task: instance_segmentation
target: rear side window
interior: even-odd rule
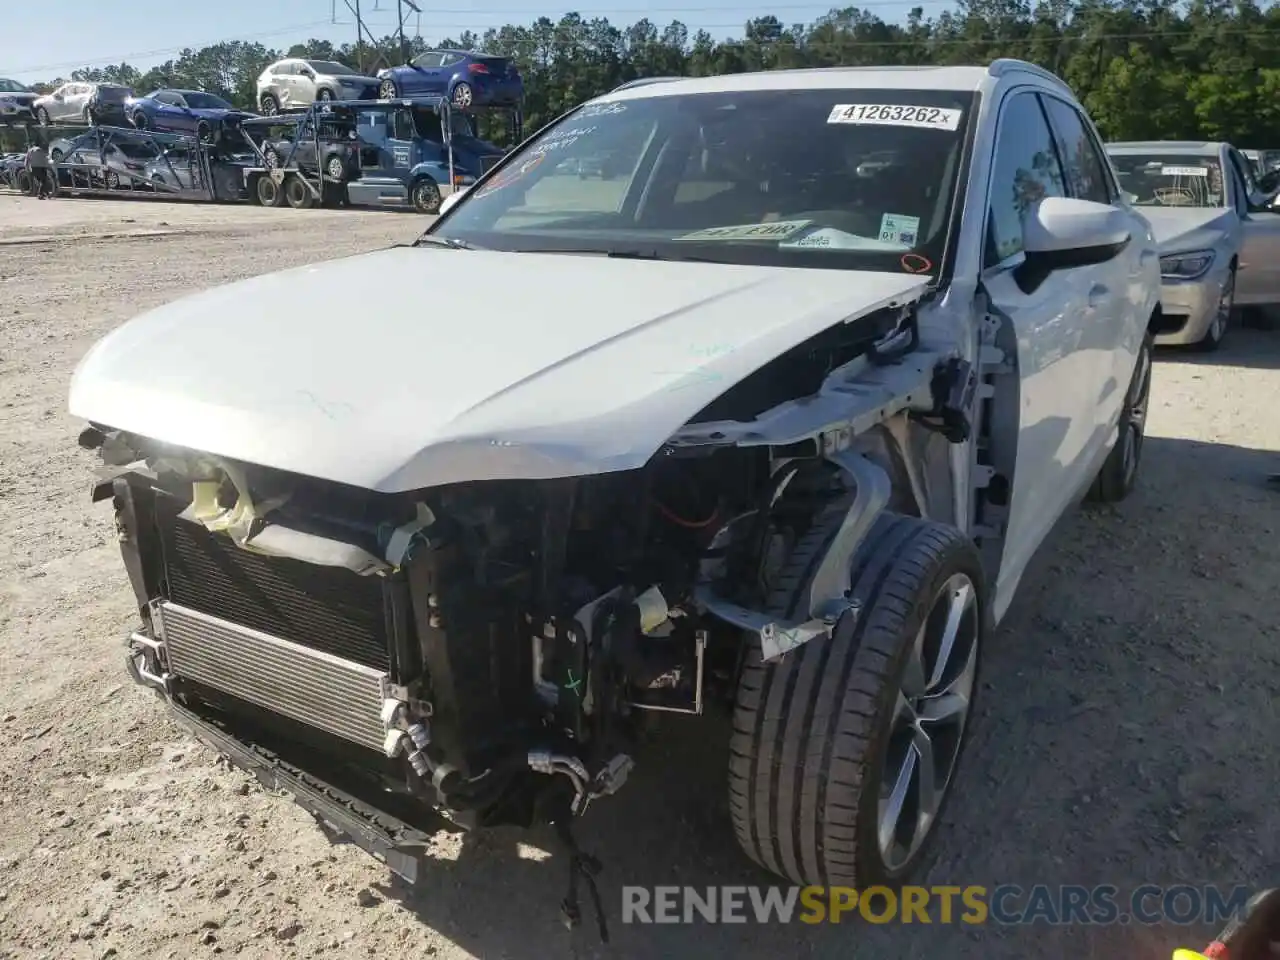
[[[1113,199],[1105,161],[1100,150],[1077,109],[1064,101],[1051,96],[1043,96],[1042,100],[1057,134],[1060,152],[1068,184],[1074,197],[1110,205]]]
[[[1024,222],[1035,204],[1045,197],[1066,197],[1065,179],[1055,142],[1035,92],[1023,91],[1006,98],[1000,117],[991,178],[984,265],[992,266],[1022,251]]]

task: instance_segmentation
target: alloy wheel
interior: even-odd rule
[[[471,106],[473,99],[473,93],[469,84],[465,83],[459,83],[454,89],[452,97],[453,104],[457,107],[466,108]]]
[[[442,202],[440,191],[436,183],[429,180],[423,180],[414,187],[413,200],[413,205],[419,212],[431,214],[437,212]]]
[[[379,99],[388,100],[396,98],[396,87],[394,81],[389,79],[381,82],[378,93]]]
[[[1152,368],[1151,350],[1145,344],[1140,354],[1133,384],[1128,398],[1123,442],[1123,471],[1126,487],[1130,484],[1137,471],[1145,434],[1145,422],[1150,391]]]
[[[881,782],[877,821],[879,848],[885,866],[893,872],[904,868],[920,849],[931,830],[952,779],[968,719],[975,686],[982,620],[975,585],[966,574],[958,573],[947,579],[935,594],[926,617],[912,644],[897,694]]]

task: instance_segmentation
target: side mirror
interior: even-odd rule
[[[1126,246],[1132,236],[1129,217],[1124,211],[1110,205],[1072,198],[1051,197],[1040,201],[1024,224],[1023,237],[1024,262],[1017,268],[1019,285],[1028,292],[1038,287],[1049,274],[1057,270],[1102,263],[1111,260]]]
[[[460,201],[469,187],[455,188],[442,202],[439,211],[439,215],[443,215]]]

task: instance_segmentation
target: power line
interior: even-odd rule
[[[11,73],[24,74],[121,62],[179,54],[185,49],[213,46],[220,43],[253,41],[317,27],[354,26],[353,22],[325,19],[258,32],[179,46],[11,69]],[[646,15],[656,13],[678,14],[701,13],[732,13],[738,10],[747,15],[742,20],[727,24],[684,24],[692,29],[716,29],[739,28],[748,20],[786,10],[814,10],[819,4],[790,3],[757,7],[693,6],[604,9],[581,9],[566,11],[561,17],[574,14],[590,19],[606,15]],[[955,0],[869,0],[858,5],[858,9],[881,8],[908,8],[928,6],[952,5]],[[471,23],[437,23],[429,20],[428,26],[436,30],[469,30],[476,32],[498,28],[490,25],[477,28]],[[528,10],[509,8],[482,11],[485,16],[494,15],[528,16]],[[434,9],[431,15],[473,15],[481,11],[471,9]],[[392,26],[394,22],[364,18],[365,23],[377,26]],[[832,8],[829,12],[838,12],[838,8]]]
[[[799,47],[814,51],[831,50],[846,51],[850,42],[859,48],[896,49],[919,46],[931,50],[962,45],[997,44],[1004,46],[1026,46],[1048,42],[1144,41],[1188,36],[1187,30],[1165,30],[1136,33],[1062,33],[1042,37],[966,36],[943,38],[928,36],[908,39],[878,40],[855,38],[836,40],[815,40],[784,37],[765,43],[772,47]],[[196,45],[188,44],[181,48],[133,53],[90,60],[82,60],[32,67],[11,71],[16,74],[36,73],[70,67],[83,67],[179,53]],[[576,38],[552,37],[545,40],[526,38],[503,38],[501,46],[506,49],[580,49],[589,44]],[[1280,33],[1276,28],[1227,28],[1214,31],[1214,37],[1260,38],[1275,39]],[[483,35],[484,31],[501,29],[497,27],[477,28],[470,24],[433,24],[438,33],[453,30]],[[271,32],[214,41],[203,46],[278,35],[317,24],[313,23],[297,28],[284,28]],[[730,23],[683,25],[692,32],[697,30],[742,28],[747,20]],[[715,41],[722,46],[740,45],[746,41],[742,38]],[[327,26],[352,26],[350,22],[319,21]],[[528,26],[505,25],[527,30]],[[814,21],[805,25],[812,29]]]

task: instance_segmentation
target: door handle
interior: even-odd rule
[[[1104,284],[1095,284],[1090,288],[1087,300],[1087,305],[1090,310],[1096,310],[1102,307],[1110,298],[1110,291]]]

